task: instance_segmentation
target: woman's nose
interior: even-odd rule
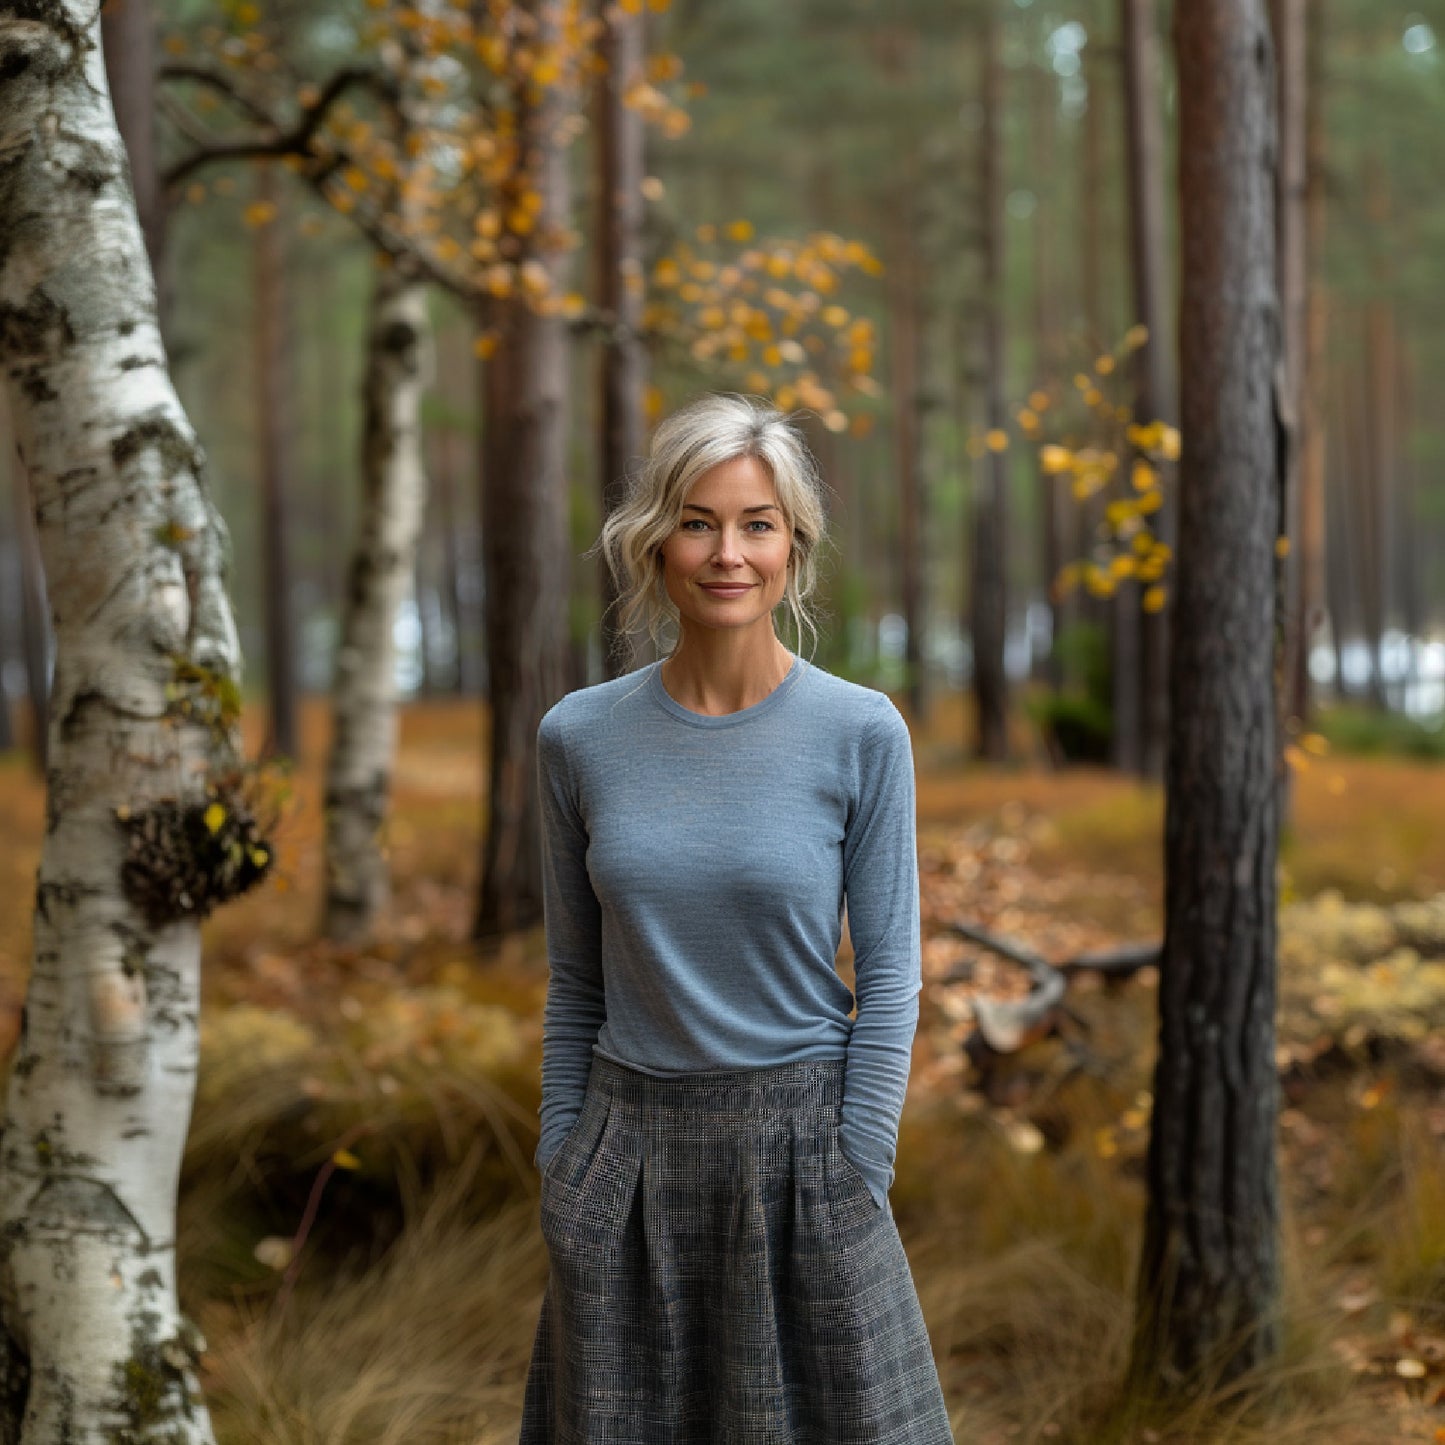
[[[715,562],[730,565],[741,561],[741,551],[738,537],[731,528],[724,527],[720,529],[714,557]]]

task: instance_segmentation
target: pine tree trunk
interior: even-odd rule
[[[497,350],[484,367],[481,525],[485,579],[484,613],[490,727],[487,813],[474,937],[483,942],[535,924],[542,919],[541,851],[536,799],[536,734],[543,714],[565,691],[568,673],[569,534],[566,462],[569,337],[561,314],[544,314],[516,293],[492,299],[485,318],[498,337]],[[576,103],[569,86],[555,83],[519,103],[518,132],[524,172],[543,204],[518,262],[543,266],[559,292],[566,267],[560,238],[570,224],[568,153],[559,130]],[[557,18],[544,0],[527,0],[539,46],[553,43]]]
[[[1151,0],[1123,0],[1121,14],[1131,245],[1135,319],[1148,329],[1148,342],[1137,355],[1135,416],[1144,424],[1158,419],[1173,425],[1177,418],[1177,385],[1173,330],[1168,296],[1170,267],[1165,212],[1165,170],[1163,146],[1161,57]],[[1143,777],[1162,780],[1167,738],[1168,639],[1171,605],[1159,611],[1134,613],[1141,631],[1139,656],[1137,766]],[[1167,462],[1160,464],[1160,485],[1165,503],[1151,518],[1157,539],[1175,547],[1175,468]],[[1130,588],[1131,605],[1138,607],[1137,588]]]
[[[1283,330],[1284,385],[1288,438],[1284,476],[1284,530],[1291,547],[1281,566],[1283,589],[1283,681],[1280,714],[1282,727],[1292,717],[1301,717],[1289,681],[1300,676],[1299,655],[1309,642],[1297,605],[1300,593],[1300,466],[1302,451],[1307,354],[1306,75],[1306,9],[1304,0],[1270,0],[1276,47],[1279,112],[1278,225],[1277,268]]]
[[[166,207],[159,174],[155,127],[155,22],[149,0],[112,0],[102,8],[102,41],[116,122],[127,151],[133,193],[152,271],[156,279],[158,315],[164,339],[169,337],[171,289],[166,247]]]
[[[0,257],[0,347],[19,444],[33,494],[58,649],[51,706],[47,825],[37,885],[33,964],[15,1062],[8,1083],[0,1172],[0,1228],[6,1238],[0,1292],[0,1440],[35,1445],[100,1445],[131,1438],[197,1445],[214,1440],[195,1374],[200,1338],[177,1308],[174,1250],[176,1188],[195,1084],[200,953],[194,894],[165,894],[158,873],[146,908],[136,900],[129,822],[142,822],[187,888],[218,885],[174,819],[207,811],[206,778],[234,760],[233,708],[241,660],[223,575],[224,528],[204,489],[202,453],[170,383],[156,315],[155,294],[106,85],[97,10],[42,2],[0,12]]]
[[[1007,728],[1009,691],[1005,660],[1008,582],[1008,464],[1004,451],[985,451],[973,511],[971,585],[971,625],[973,649],[973,686],[977,718],[977,756],[991,762],[1006,762],[1009,752]],[[1007,426],[1004,303],[1004,193],[1002,127],[1002,66],[1000,21],[992,5],[982,13],[980,51],[983,120],[979,135],[980,191],[984,243],[983,286],[985,427],[1003,429]]]
[[[892,208],[889,314],[892,358],[891,370],[898,518],[900,598],[905,627],[905,684],[909,714],[918,726],[926,719],[928,696],[924,654],[925,604],[919,410],[921,334],[919,260],[913,229],[915,202],[915,163],[911,155],[903,167],[905,174]]]
[[[1174,11],[1180,106],[1182,429],[1180,545],[1170,680],[1170,737],[1165,834],[1166,920],[1160,983],[1161,1018],[1148,1163],[1148,1207],[1140,1267],[1134,1372],[1141,1384],[1186,1393],[1216,1371],[1226,1381],[1275,1354],[1279,1336],[1279,1206],[1275,1145],[1279,1093],[1274,1048],[1278,752],[1275,735],[1275,541],[1279,527],[1279,429],[1273,389],[1281,344],[1276,290],[1272,49],[1264,0],[1196,0]]]
[[[1300,390],[1302,436],[1299,489],[1299,562],[1295,600],[1301,643],[1294,656],[1294,673],[1289,682],[1293,713],[1307,725],[1313,708],[1313,686],[1309,671],[1310,645],[1326,614],[1326,427],[1323,400],[1328,298],[1321,269],[1309,261],[1324,254],[1326,216],[1324,99],[1322,89],[1325,75],[1323,5],[1315,5],[1306,16],[1306,133],[1305,260],[1306,308],[1304,373]]]
[[[421,441],[421,400],[432,371],[431,335],[425,288],[396,264],[378,270],[372,297],[364,386],[364,429],[361,468],[364,485],[359,536],[350,567],[333,691],[333,733],[326,788],[327,870],[325,934],[335,941],[353,942],[369,937],[388,895],[388,873],[380,835],[387,816],[396,737],[394,621],[411,585],[426,494]]]
[[[603,9],[602,57],[606,67],[597,80],[599,195],[597,235],[598,304],[611,323],[603,341],[600,451],[602,511],[605,518],[621,502],[629,471],[639,463],[646,446],[644,402],[648,360],[641,333],[644,287],[642,251],[645,124],[640,111],[623,103],[628,91],[644,74],[643,17],[618,5]],[[604,676],[614,678],[627,670],[626,641],[616,625],[616,590],[604,561],[599,572],[603,614],[601,632]]]
[[[294,451],[289,303],[287,298],[285,242],[279,210],[277,180],[270,165],[263,163],[256,172],[256,202],[273,208],[274,219],[259,226],[254,237],[255,345],[257,428],[260,447],[261,535],[264,564],[264,606],[269,706],[267,752],[294,759],[299,747],[298,710],[289,539],[289,514],[296,473]]]
[[[1035,67],[1029,82],[1029,161],[1041,196],[1032,224],[1031,278],[1033,349],[1032,374],[1041,384],[1054,370],[1050,344],[1059,331],[1055,280],[1058,219],[1043,198],[1053,191],[1048,179],[1059,143],[1057,82],[1052,72]],[[1062,608],[1052,585],[1063,565],[1061,518],[1061,487],[1036,459],[1034,470],[1040,522],[1040,541],[1044,582],[1042,602],[1049,614],[1049,643],[1040,656],[1030,658],[1030,676],[1040,675],[1050,688],[1058,691],[1063,682],[1060,654],[1056,646],[1062,622]]]

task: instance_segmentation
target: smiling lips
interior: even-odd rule
[[[746,591],[751,590],[753,584],[701,584],[703,589],[717,596],[725,598],[731,598],[743,595]]]

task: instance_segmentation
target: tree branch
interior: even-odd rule
[[[187,81],[202,85],[222,95],[260,127],[260,133],[232,140],[215,140],[203,144],[169,168],[161,178],[167,190],[174,189],[195,172],[217,161],[294,155],[311,158],[317,154],[313,141],[333,106],[353,87],[369,88],[390,108],[397,104],[396,86],[386,74],[371,67],[344,67],[325,83],[314,101],[303,108],[291,129],[284,129],[273,112],[234,83],[233,78],[218,69],[196,62],[167,64],[159,71],[160,80]]]

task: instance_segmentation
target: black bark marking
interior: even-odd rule
[[[118,471],[122,471],[136,458],[149,448],[159,452],[166,475],[201,470],[200,450],[190,436],[180,428],[169,415],[154,413],[141,419],[113,440],[111,444],[112,460]]]
[[[75,342],[75,333],[67,311],[40,287],[32,292],[22,306],[0,305],[0,350],[19,355],[45,354],[58,349],[67,348]]]

